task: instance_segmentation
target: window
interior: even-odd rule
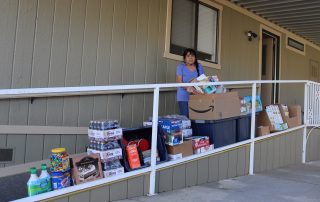
[[[167,39],[166,50],[169,55],[182,56],[183,52],[186,48],[192,48],[197,51],[198,59],[207,66],[214,66],[214,64],[219,64],[219,54],[220,42],[219,44],[220,19],[221,7],[208,0],[169,0],[168,5],[170,7],[167,22]],[[172,59],[178,58],[176,57]]]
[[[294,39],[291,37],[287,37],[287,42],[286,47],[291,50],[301,54],[305,55],[305,45],[304,43],[297,41],[299,40]]]

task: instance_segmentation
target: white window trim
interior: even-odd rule
[[[183,57],[179,55],[171,53],[170,52],[171,31],[172,13],[172,0],[167,0],[167,8],[166,25],[165,42],[165,46],[164,57],[170,59],[179,61],[183,61]],[[202,66],[209,67],[217,69],[221,69],[221,40],[222,34],[221,36],[222,12],[223,8],[222,6],[215,3],[210,0],[199,0],[202,2],[215,8],[219,10],[219,25],[218,29],[219,34],[218,39],[218,45],[217,50],[218,48],[217,60],[217,64],[201,60],[199,60]]]
[[[287,34],[286,37],[286,42],[285,40],[286,46],[286,48],[292,51],[302,55],[305,56],[306,52],[306,43],[300,40],[296,37],[290,34]],[[290,38],[304,45],[304,51],[301,51],[288,45],[288,42],[289,38]]]

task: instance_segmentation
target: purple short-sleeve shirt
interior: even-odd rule
[[[178,65],[176,69],[176,75],[182,77],[182,82],[184,83],[188,83],[193,79],[198,77],[198,74],[196,69],[193,71],[189,70],[189,68],[184,64],[186,63],[182,63]],[[180,87],[178,87],[177,92],[177,101],[188,101],[189,99],[189,94],[184,88]],[[202,66],[199,62],[198,66],[199,70],[199,75],[204,74],[204,71]]]

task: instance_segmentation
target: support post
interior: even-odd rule
[[[249,175],[253,175],[254,173],[254,157],[255,135],[256,111],[256,90],[257,86],[256,83],[253,83],[252,86],[252,105],[251,110],[252,108],[251,117],[251,133],[250,140],[251,138],[250,149],[250,159],[249,164],[250,162],[249,169]]]
[[[307,141],[307,127],[308,123],[307,119],[308,111],[308,93],[309,95],[308,83],[305,83],[304,90],[304,116],[303,120],[304,126],[303,135],[303,139],[302,156],[302,162],[303,164],[306,163],[306,157]]]
[[[159,87],[155,87],[157,88],[154,88],[153,105],[152,127],[152,136],[151,155],[151,170],[150,177],[149,190],[149,194],[147,195],[151,196],[155,195],[155,188],[156,168],[156,160],[157,144],[158,124],[158,119],[159,99]]]

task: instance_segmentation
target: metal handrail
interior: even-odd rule
[[[310,100],[314,99],[314,95],[310,94],[309,85],[312,84],[318,85],[319,89],[320,84],[311,81],[303,80],[276,80],[260,81],[233,81],[209,83],[186,83],[152,84],[130,85],[108,86],[97,86],[75,87],[53,88],[20,89],[0,90],[0,99],[9,99],[16,96],[20,96],[25,98],[37,96],[47,96],[53,94],[63,96],[74,93],[78,95],[83,95],[94,94],[94,92],[102,93],[104,92],[118,90],[132,90],[153,89],[153,105],[152,132],[151,163],[150,167],[110,178],[107,178],[92,182],[60,190],[55,192],[51,192],[22,199],[24,201],[34,201],[48,199],[63,194],[71,193],[75,191],[88,189],[89,187],[96,186],[130,177],[137,175],[150,173],[149,195],[155,195],[155,175],[156,171],[164,167],[169,166],[176,165],[182,162],[195,159],[221,151],[234,148],[242,145],[246,145],[250,144],[250,157],[249,174],[253,175],[254,157],[254,146],[255,142],[292,131],[304,129],[303,142],[302,161],[305,162],[306,150],[306,131],[308,126],[307,115]],[[255,129],[255,102],[252,102],[251,125],[251,138],[245,141],[230,145],[205,153],[191,156],[181,160],[173,161],[158,165],[156,165],[156,146],[157,138],[158,116],[159,93],[161,89],[176,87],[190,86],[215,85],[251,85],[252,95],[252,100],[256,100],[256,96],[257,84],[269,84],[267,83],[292,84],[303,83],[305,87],[304,96],[304,112],[305,112],[303,125],[298,127],[276,133],[261,137],[256,138],[254,135]],[[320,104],[316,107],[320,108]]]

